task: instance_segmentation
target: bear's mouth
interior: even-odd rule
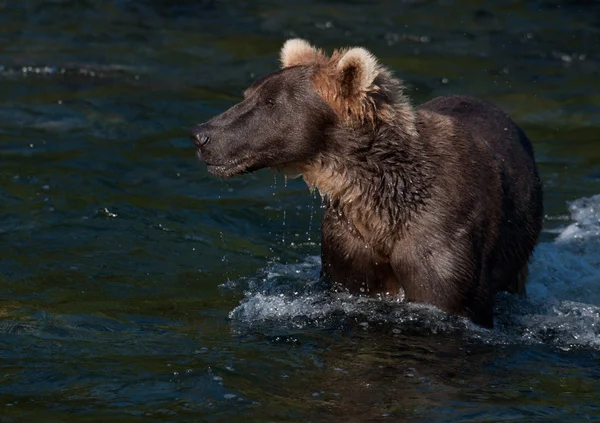
[[[228,178],[244,173],[248,173],[251,171],[249,161],[244,159],[240,159],[228,163],[222,164],[210,163],[206,162],[208,172],[218,177],[223,178]]]

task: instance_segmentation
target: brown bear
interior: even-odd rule
[[[442,96],[414,108],[403,91],[403,85],[364,48],[352,48],[335,51],[331,57],[303,40],[287,40],[280,53],[282,69],[259,80],[245,91],[243,101],[191,131],[200,158],[216,176],[227,177],[268,167],[302,175],[310,187],[317,188],[326,201],[322,227],[322,277],[352,293],[395,295],[404,294],[406,300],[434,305],[449,313],[468,317],[477,324],[492,327],[494,296],[500,290],[524,294],[528,263],[542,227],[542,187],[536,168],[532,146],[524,132],[500,109],[485,101],[463,96]]]

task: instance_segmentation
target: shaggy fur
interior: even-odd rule
[[[303,40],[290,40],[285,43],[280,56],[283,69],[260,80],[247,90],[243,102],[194,129],[193,135],[200,158],[208,163],[210,172],[225,177],[266,167],[279,168],[301,173],[309,186],[316,188],[327,201],[322,226],[322,274],[335,286],[357,293],[398,295],[403,291],[407,300],[432,304],[450,313],[465,316],[484,326],[493,326],[493,296],[500,290],[523,294],[529,259],[542,229],[542,191],[531,145],[523,131],[502,111],[488,102],[461,96],[441,97],[414,108],[403,92],[403,85],[364,48],[353,48],[336,51],[329,57]]]

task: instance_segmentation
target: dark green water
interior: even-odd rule
[[[534,422],[600,421],[600,196],[600,121],[600,3],[592,0],[489,1],[244,1],[4,1],[0,1],[0,422],[366,422],[370,421],[451,422]],[[302,36],[327,49],[348,45],[364,45],[405,80],[416,103],[450,92],[476,95],[500,104],[532,137],[545,187],[545,233],[532,264],[528,300],[499,297],[496,329],[489,332],[423,307],[328,294],[318,283],[320,201],[298,180],[287,182],[268,170],[222,182],[210,176],[196,158],[187,130],[233,104],[254,79],[277,68],[277,49],[290,36]]]

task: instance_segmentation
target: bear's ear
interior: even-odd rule
[[[359,47],[348,49],[341,57],[337,65],[337,72],[340,78],[343,93],[349,96],[355,94],[366,91],[372,84],[379,72],[379,67],[376,58],[370,52],[363,48]]]
[[[303,39],[295,38],[297,39],[290,39],[285,42],[281,50],[280,55],[281,67],[284,68],[299,65],[307,65],[311,64],[324,63],[326,59],[322,51],[316,48]]]

